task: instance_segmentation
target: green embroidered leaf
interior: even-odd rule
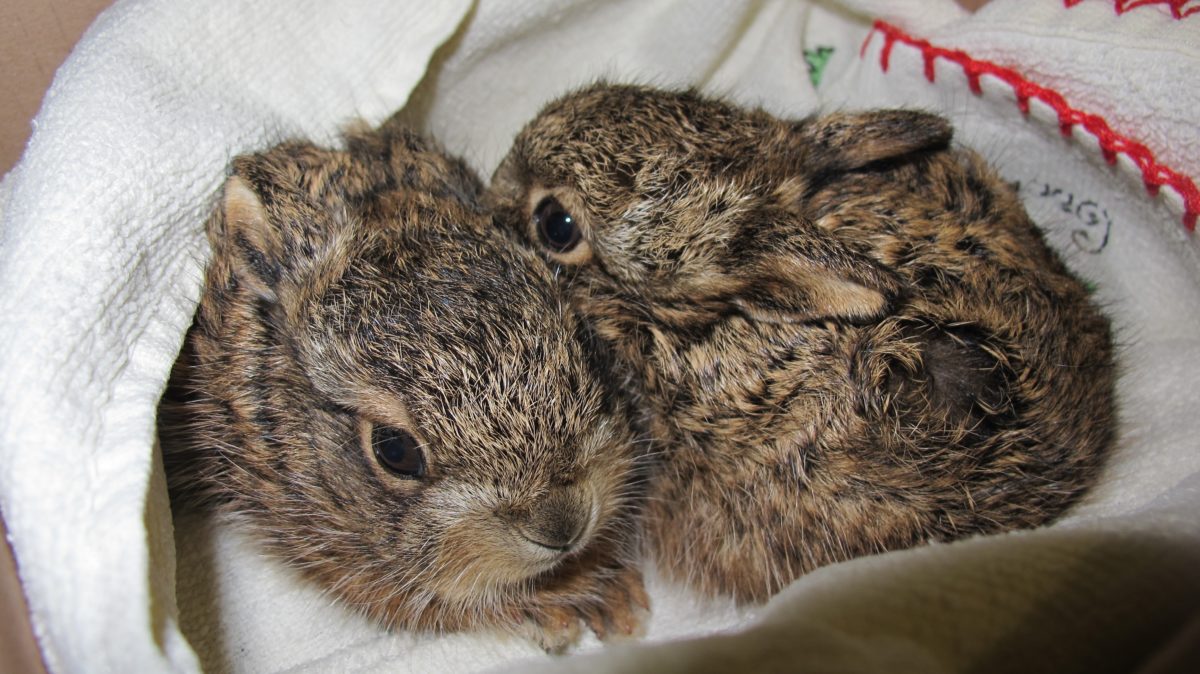
[[[814,49],[806,49],[802,51],[807,65],[810,78],[814,87],[819,86],[824,70],[827,65],[830,58],[834,51],[834,47],[824,46],[818,46]]]

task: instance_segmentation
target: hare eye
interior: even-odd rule
[[[422,449],[414,436],[404,430],[376,424],[372,429],[370,437],[375,459],[388,471],[398,476],[413,479],[423,477],[425,473],[425,463]]]
[[[540,201],[534,211],[533,217],[536,224],[539,237],[543,245],[558,253],[564,253],[574,249],[581,239],[581,232],[575,219],[562,206],[555,197],[546,197]]]

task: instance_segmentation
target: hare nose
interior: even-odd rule
[[[590,520],[590,509],[579,497],[563,492],[550,495],[517,529],[523,538],[536,545],[557,552],[567,552],[575,548],[584,536]]]

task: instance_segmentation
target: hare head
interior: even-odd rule
[[[478,204],[480,184],[464,166],[412,132],[387,124],[379,130],[350,133],[342,150],[293,141],[235,161],[207,230],[213,251],[203,299],[175,377],[179,399],[168,406],[168,465],[174,489],[209,498],[247,522],[276,552],[342,599],[392,627],[441,628],[543,621],[547,610],[597,610],[605,585],[632,553],[631,510],[638,494],[639,462],[624,408],[604,382],[607,375],[584,346],[590,331],[568,308],[544,263],[497,232]]]

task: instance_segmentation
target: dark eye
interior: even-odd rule
[[[421,478],[425,472],[425,463],[422,449],[414,436],[404,430],[376,424],[371,431],[371,442],[375,457],[384,468],[398,476],[408,478]]]
[[[570,251],[578,244],[581,238],[581,233],[577,222],[562,206],[555,197],[547,197],[540,201],[534,211],[533,217],[536,224],[539,237],[543,245],[556,252],[563,253]]]

